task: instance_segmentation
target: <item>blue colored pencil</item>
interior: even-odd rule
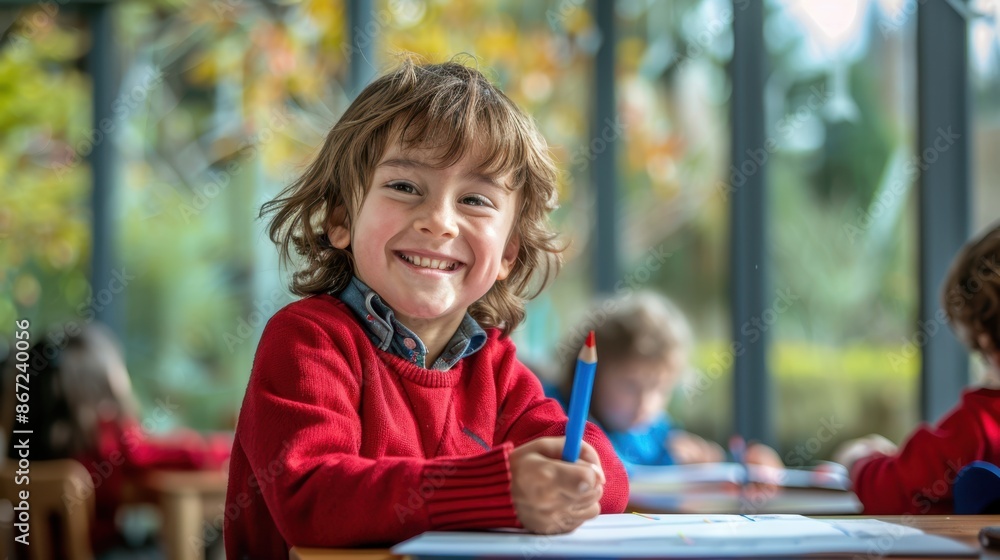
[[[588,415],[596,370],[597,356],[594,332],[590,331],[585,343],[578,356],[568,414],[568,418],[565,436],[566,440],[562,456],[563,460],[575,464],[579,457],[585,426]]]

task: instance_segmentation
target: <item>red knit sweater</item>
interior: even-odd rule
[[[851,470],[854,489],[863,505],[865,514],[939,514],[952,512],[952,485],[959,471],[970,462],[981,460],[997,463],[1000,458],[1000,389],[978,389],[964,391],[960,405],[955,408],[935,427],[923,426],[913,433],[903,447],[893,456],[878,454],[859,460]]]
[[[260,341],[238,423],[230,466],[224,534],[227,558],[285,558],[290,546],[339,547],[395,543],[425,531],[519,526],[510,495],[509,453],[516,446],[539,437],[564,434],[566,418],[557,402],[545,398],[539,380],[515,358],[515,346],[496,329],[488,329],[487,345],[447,371],[426,370],[373,346],[349,309],[334,296],[322,295],[299,300],[283,308],[268,322]],[[627,475],[608,441],[596,427],[588,424],[585,438],[599,453],[607,480],[601,504],[603,513],[623,512],[628,496]]]

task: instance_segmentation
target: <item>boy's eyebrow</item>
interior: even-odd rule
[[[410,169],[435,169],[435,167],[430,165],[425,162],[403,157],[398,157],[385,160],[379,163],[377,167],[389,166]],[[467,177],[471,179],[505,191],[510,190],[506,185],[497,180],[495,176],[489,174],[474,172],[467,173]]]

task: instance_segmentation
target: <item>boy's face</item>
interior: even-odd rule
[[[592,402],[595,415],[609,431],[623,432],[651,421],[660,413],[664,412],[668,399],[682,371],[686,359],[682,352],[672,352],[668,360],[629,360],[616,364],[599,361]],[[608,369],[601,369],[606,363]]]
[[[427,328],[455,329],[471,304],[481,298],[497,281],[507,278],[516,259],[519,245],[512,231],[519,203],[518,195],[507,188],[504,177],[489,178],[477,173],[468,154],[451,167],[440,169],[432,167],[434,152],[417,149],[403,151],[393,142],[378,165],[350,235],[342,228],[330,228],[330,239],[335,246],[345,248],[349,244],[354,257],[355,273],[393,309],[398,320],[419,334]]]

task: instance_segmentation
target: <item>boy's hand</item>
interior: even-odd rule
[[[745,460],[747,464],[756,465],[760,465],[776,469],[780,469],[786,467],[778,454],[774,449],[767,445],[759,443],[753,443],[747,448]]]
[[[587,520],[596,517],[600,512],[600,502],[606,481],[597,452],[586,442],[582,442],[579,460],[574,465],[560,460],[565,441],[565,437],[544,437],[526,443],[514,449],[510,456],[512,480],[511,487],[512,499],[518,519],[527,530],[541,534],[554,534],[572,531]]]
[[[716,443],[708,441],[698,436],[682,430],[672,430],[667,439],[667,447],[676,464],[707,463],[724,461],[725,454],[722,448]]]
[[[872,454],[879,453],[890,455],[894,454],[898,449],[896,445],[881,435],[875,434],[871,434],[867,436],[844,442],[838,447],[833,456],[834,461],[845,466],[849,472],[857,461]]]

